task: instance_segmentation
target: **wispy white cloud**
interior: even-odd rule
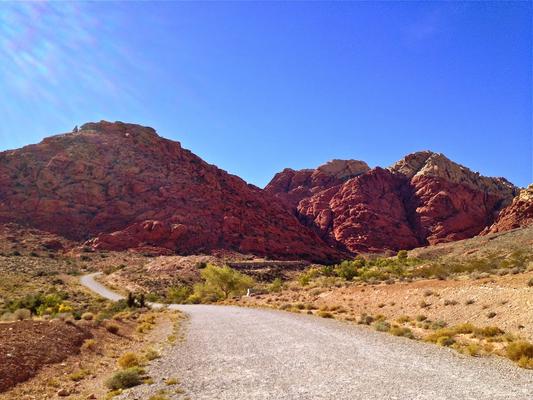
[[[15,2],[2,4],[0,15],[0,86],[3,98],[0,102],[0,115],[6,118],[15,114],[16,108],[25,107],[29,115],[35,109],[47,103],[49,109],[57,113],[56,117],[60,120],[68,121],[72,112],[92,103],[88,99],[97,97],[116,100],[128,108],[142,107],[141,94],[135,91],[135,85],[126,85],[124,77],[133,76],[146,65],[143,61],[138,59],[129,52],[127,43],[117,41],[120,35],[114,35],[112,31],[120,25],[119,21],[109,20],[113,17],[99,15],[90,11],[91,4],[78,2]]]

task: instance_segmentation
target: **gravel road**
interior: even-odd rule
[[[279,311],[223,306],[199,305],[171,306],[189,314],[189,319],[185,327],[186,340],[175,345],[160,359],[153,361],[148,370],[156,384],[134,388],[116,399],[147,399],[158,390],[169,388],[163,383],[164,378],[177,377],[182,382],[181,386],[192,400],[226,400],[255,399],[268,400],[373,399],[490,400],[533,399],[533,373],[516,367],[506,360],[494,358],[475,358],[460,355],[452,350],[376,332],[367,328],[331,320]],[[183,395],[169,394],[171,399],[182,399]],[[93,284],[87,285],[87,276],[84,284],[102,294]]]

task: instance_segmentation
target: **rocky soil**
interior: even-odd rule
[[[49,364],[59,363],[71,355],[79,353],[81,346],[85,340],[92,337],[90,330],[78,326],[73,323],[67,323],[56,320],[54,321],[24,321],[9,323],[0,323],[0,392],[5,391],[18,383],[22,382],[36,375],[41,368]]]

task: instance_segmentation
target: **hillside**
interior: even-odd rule
[[[312,228],[323,238],[333,245],[338,245],[352,252],[382,252],[388,250],[394,251],[458,240],[474,236],[493,223],[500,210],[511,203],[518,191],[516,187],[503,178],[492,178],[484,177],[450,160],[441,154],[424,151],[411,154],[387,169],[378,167],[371,169],[365,168],[366,164],[357,161],[359,168],[343,174],[341,178],[330,175],[330,179],[323,178],[325,167],[301,171],[285,170],[274,177],[265,190],[282,200],[298,217],[303,224]],[[343,165],[343,161],[335,160],[336,165]],[[320,176],[320,180],[306,178]],[[350,165],[355,161],[344,161]]]
[[[79,131],[50,137],[38,144],[0,153],[0,222],[13,222],[55,233],[72,240],[83,241],[96,237],[87,244],[96,249],[113,250],[156,248],[167,252],[184,254],[208,252],[214,249],[225,249],[275,258],[300,258],[324,262],[340,259],[340,253],[327,246],[310,230],[298,223],[295,217],[260,189],[202,160],[176,142],[159,137],[152,128],[118,122],[102,122],[84,124]]]

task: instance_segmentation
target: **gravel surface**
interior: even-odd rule
[[[165,385],[164,378],[179,378],[181,387],[191,399],[220,400],[256,399],[289,400],[305,399],[314,400],[401,399],[462,400],[479,399],[488,400],[533,399],[533,373],[516,367],[505,359],[467,357],[448,349],[376,332],[367,328],[331,320],[279,311],[223,306],[199,305],[174,306],[188,314],[189,319],[185,327],[186,341],[177,343],[160,359],[154,361],[147,370],[156,383],[131,389],[116,399],[135,399],[144,400],[161,389],[167,390],[171,399],[183,399],[184,395],[174,393],[176,388]]]

